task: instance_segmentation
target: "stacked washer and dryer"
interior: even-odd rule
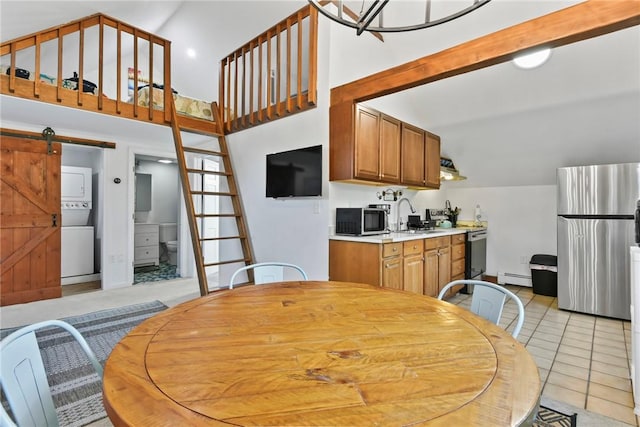
[[[92,206],[92,169],[84,167],[61,166],[61,209],[62,217],[61,240],[61,281],[63,285],[77,283],[94,280],[94,229],[91,216]]]

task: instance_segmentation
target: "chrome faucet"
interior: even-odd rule
[[[397,214],[396,223],[396,231],[401,231],[402,224],[400,212],[401,205],[403,201],[406,201],[410,207],[411,213],[415,213],[416,211],[409,200],[406,198],[401,198],[398,202],[397,207],[397,211],[396,216]]]

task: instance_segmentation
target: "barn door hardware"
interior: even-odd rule
[[[55,136],[55,133],[52,128],[48,127],[42,131],[42,136],[46,139],[47,143],[47,151],[48,155],[51,155],[56,153],[53,149],[52,145],[53,141],[53,137]]]

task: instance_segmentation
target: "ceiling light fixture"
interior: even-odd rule
[[[524,69],[530,69],[535,68],[540,66],[546,62],[550,56],[551,51],[550,47],[538,50],[519,55],[513,58],[513,63],[518,67]]]
[[[451,21],[467,14],[488,3],[491,0],[480,0],[452,1],[444,0],[436,1],[436,8],[432,8],[432,0],[424,0],[423,5],[419,2],[389,2],[389,0],[361,1],[325,0],[308,0],[321,14],[340,24],[356,29],[357,36],[366,31],[382,33],[387,32],[401,32],[417,30],[434,26]],[[385,24],[385,12],[388,12],[390,25]],[[417,16],[414,22],[405,22]],[[353,11],[360,8],[359,14]],[[336,7],[324,7],[332,4]],[[425,20],[419,21],[423,16]]]
[[[173,161],[168,159],[159,159],[158,162],[161,163],[165,164],[169,164],[173,163]]]
[[[190,58],[195,58],[197,56],[196,51],[192,48],[188,48],[186,52],[187,56]]]

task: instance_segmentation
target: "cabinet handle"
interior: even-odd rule
[[[392,250],[394,251],[392,252],[396,252],[398,250],[395,246]]]
[[[387,264],[386,263],[385,268],[389,269],[387,268],[390,268],[390,266],[391,265]]]

